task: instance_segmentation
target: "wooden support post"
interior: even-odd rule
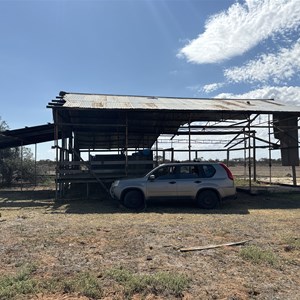
[[[189,132],[189,140],[188,138],[189,142],[188,146],[189,152],[188,151],[189,156],[189,161],[191,161],[191,132],[190,121],[189,124],[189,128],[188,126]]]
[[[37,185],[37,144],[35,144],[35,173],[34,171],[35,175],[34,174],[35,181],[35,188]]]
[[[127,178],[128,172],[128,115],[126,112],[126,123],[125,144],[126,142],[125,149],[126,147],[125,152],[125,175]]]
[[[252,175],[251,158],[251,139],[250,128],[251,130],[250,125],[250,121],[249,119],[248,128],[248,133],[249,131],[248,138],[248,162],[249,178],[249,190],[251,194],[252,188]]]
[[[55,119],[54,136],[54,145],[56,153],[56,160],[55,177],[55,199],[57,202],[58,198],[58,176],[59,172],[58,167],[59,169],[58,162],[58,127],[57,123],[58,121],[58,112],[56,108],[55,113]]]
[[[244,181],[246,181],[246,168],[247,166],[246,155],[247,141],[245,135],[245,131],[244,134]]]
[[[255,183],[257,181],[257,177],[256,162],[256,146],[255,131],[253,134],[253,179]]]
[[[271,145],[271,128],[270,113],[268,116],[268,128],[269,144],[269,181],[271,185],[272,182],[272,162]]]
[[[231,150],[227,149],[227,157],[226,162],[227,166],[229,166],[230,156],[230,151]]]
[[[66,146],[66,140],[64,136],[62,136],[61,144],[60,155],[60,165],[61,169],[65,170],[65,158],[66,150],[65,152]],[[60,183],[60,197],[62,197],[62,199],[65,195],[65,187],[66,183],[64,182],[62,183]]]
[[[296,171],[296,167],[294,164],[292,167],[293,184],[295,186],[297,186],[297,182]]]
[[[156,141],[156,166],[158,166],[158,138]]]
[[[20,157],[21,161],[21,192],[23,189],[23,143],[22,141]]]

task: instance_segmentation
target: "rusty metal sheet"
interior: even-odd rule
[[[147,110],[198,111],[211,111],[234,112],[246,112],[262,113],[285,112],[293,112],[300,115],[300,107],[287,105],[270,99],[226,99],[192,98],[178,98],[143,96],[110,95],[99,94],[65,93],[62,98],[64,102],[62,106],[65,108],[98,109],[106,109]],[[54,103],[48,107],[54,107],[56,103]]]

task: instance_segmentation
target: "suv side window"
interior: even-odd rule
[[[164,166],[156,170],[153,174],[154,176],[155,174],[155,179],[160,180],[169,179],[173,179],[175,177],[174,172],[174,168],[176,167],[170,166]]]
[[[200,177],[205,178],[210,178],[214,176],[216,172],[216,169],[211,165],[200,165],[199,168],[200,173]]]
[[[176,177],[182,179],[194,178],[198,178],[199,176],[199,171],[197,166],[195,165],[181,165],[183,166],[179,166],[176,173]]]

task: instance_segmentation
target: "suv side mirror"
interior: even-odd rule
[[[155,180],[155,175],[153,174],[152,173],[149,177],[150,182],[151,181]]]

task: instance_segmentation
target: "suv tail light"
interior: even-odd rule
[[[220,164],[225,170],[229,179],[234,180],[233,174],[232,173],[228,167],[223,163],[220,163]]]

